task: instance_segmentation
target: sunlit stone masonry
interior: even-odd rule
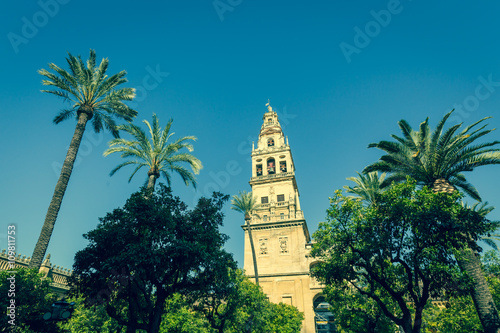
[[[264,115],[257,145],[252,147],[252,176],[250,180],[253,196],[257,198],[260,207],[252,212],[250,221],[255,247],[260,285],[271,301],[277,303],[281,302],[295,306],[305,315],[302,333],[330,332],[332,319],[322,295],[322,286],[309,276],[310,267],[315,263],[309,255],[311,247],[309,230],[299,200],[299,192],[295,176],[295,167],[288,139],[284,135],[276,113],[268,103],[268,110]],[[255,282],[252,256],[247,226],[242,226],[245,232],[244,268],[248,276]]]

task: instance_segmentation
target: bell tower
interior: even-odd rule
[[[255,247],[260,285],[268,296],[270,301],[277,303],[281,302],[295,306],[305,315],[302,333],[316,332],[314,318],[313,299],[321,293],[322,289],[309,275],[309,271],[312,260],[309,255],[311,245],[309,232],[299,200],[299,192],[295,176],[295,166],[288,140],[284,135],[276,113],[267,102],[267,110],[264,114],[257,145],[252,147],[252,175],[249,183],[252,189],[252,193],[260,206],[252,212],[250,224]],[[248,230],[246,226],[242,226],[245,231],[244,269],[250,278],[254,278],[253,260],[250,246]]]

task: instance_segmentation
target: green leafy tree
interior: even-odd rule
[[[299,333],[301,329],[302,323],[304,316],[296,307],[282,303],[278,304],[270,302],[262,291],[261,288],[242,275],[238,272],[240,279],[238,289],[233,302],[234,311],[231,317],[227,322],[223,332],[228,333]]]
[[[269,302],[259,286],[250,281],[243,271],[227,265],[225,269],[221,268],[214,278],[211,288],[193,295],[194,308],[205,316],[215,331],[221,333],[240,333],[244,332],[259,333],[268,333],[272,332],[281,333],[291,333],[300,332],[301,327],[304,316],[295,307],[283,304],[276,304]]]
[[[313,267],[313,275],[326,284],[340,288],[347,282],[351,288],[375,301],[384,314],[407,333],[415,333],[420,331],[422,323],[422,313],[427,302],[431,298],[445,297],[444,291],[452,291],[468,282],[456,268],[454,252],[468,245],[470,236],[474,239],[490,231],[493,225],[482,216],[461,206],[457,201],[459,192],[450,196],[443,194],[435,195],[427,188],[416,190],[414,182],[410,182],[394,185],[378,196],[377,205],[366,206],[355,200],[347,200],[338,190],[328,211],[327,222],[321,224],[313,236],[316,242],[313,247],[311,254],[321,261]]]
[[[248,231],[253,261],[254,271],[255,280],[257,285],[259,285],[259,280],[257,262],[254,244],[251,225],[250,223],[251,219],[250,215],[252,211],[256,209],[261,205],[257,203],[256,197],[253,197],[252,193],[244,191],[239,193],[239,195],[234,195],[231,203],[232,205],[232,209],[240,212],[244,214],[245,222],[246,227]]]
[[[196,188],[196,180],[194,174],[198,174],[202,167],[201,161],[191,154],[186,152],[180,152],[186,148],[189,152],[193,152],[193,146],[187,140],[196,140],[195,136],[188,136],[177,139],[173,142],[168,141],[174,133],[169,133],[174,120],[170,119],[163,131],[161,128],[156,114],[153,114],[153,121],[152,125],[146,120],[143,121],[148,127],[150,138],[148,138],[145,132],[138,126],[131,124],[120,125],[118,129],[126,132],[132,136],[135,140],[128,140],[121,138],[116,138],[109,143],[110,147],[104,152],[104,156],[114,153],[121,153],[121,158],[134,158],[120,164],[111,171],[110,175],[114,174],[123,167],[129,165],[136,165],[135,169],[129,178],[129,182],[138,171],[144,167],[148,168],[147,188],[151,191],[154,189],[156,181],[162,174],[170,187],[171,179],[170,173],[174,172],[180,175],[186,185],[192,184]],[[191,168],[192,172],[187,169],[183,164],[188,164]]]
[[[68,302],[75,302],[74,310],[70,319],[66,321],[59,323],[59,325],[65,332],[78,333],[93,333],[97,332],[106,333],[121,333],[124,326],[121,325],[107,314],[106,309],[104,304],[94,304],[89,306],[85,304],[85,301],[83,297],[72,297],[67,299]]]
[[[268,305],[267,316],[265,316],[264,328],[263,333],[271,332],[278,333],[299,333],[301,330],[302,322],[304,318],[303,314],[295,307],[287,304],[281,303],[277,304],[269,302]]]
[[[334,314],[337,327],[340,332],[361,333],[396,332],[396,326],[384,313],[376,301],[352,287],[347,281],[334,285],[328,285],[323,291],[330,305],[330,311]],[[397,310],[397,306],[390,298],[386,298],[382,301],[395,313]]]
[[[118,118],[130,121],[137,115],[136,111],[129,108],[123,101],[130,101],[136,96],[133,88],[118,88],[122,84],[128,81],[125,78],[126,72],[122,71],[109,77],[106,74],[109,62],[107,58],[103,59],[99,65],[96,64],[96,55],[94,50],[90,50],[90,55],[85,65],[80,56],[76,57],[68,53],[67,61],[70,68],[69,72],[50,62],[49,66],[55,73],[50,72],[44,69],[39,70],[39,74],[47,78],[41,82],[47,86],[52,86],[53,90],[41,90],[60,97],[71,104],[69,108],[61,111],[53,120],[55,124],[76,116],[77,124],[50,203],[40,235],[34,250],[29,268],[40,268],[41,264],[46,252],[63,198],[69,181],[80,144],[88,122],[90,121],[95,132],[99,132],[104,128],[108,129],[117,138],[118,132],[114,118]]]
[[[399,125],[404,137],[392,136],[396,141],[381,141],[368,146],[380,149],[386,153],[376,162],[365,168],[364,172],[380,171],[389,173],[383,185],[403,181],[410,175],[419,184],[432,187],[434,192],[447,193],[454,193],[458,188],[476,200],[481,200],[478,192],[473,185],[468,182],[463,173],[484,165],[500,164],[500,152],[498,148],[500,141],[480,143],[476,141],[493,131],[481,124],[488,118],[484,118],[476,122],[460,131],[461,123],[444,130],[445,123],[453,111],[451,111],[442,118],[433,132],[430,128],[427,118],[420,126],[418,131],[413,130],[409,124],[404,120],[399,121]],[[471,294],[485,332],[500,332],[500,318],[482,271],[479,257],[475,248],[475,244],[471,244],[471,248],[466,248],[457,256],[460,267],[472,277],[474,282],[471,288]]]
[[[440,307],[433,304],[429,304],[429,315],[424,318],[424,326],[427,332],[449,332],[460,333],[483,332],[481,323],[476,310],[474,304],[470,295],[455,295],[445,302],[445,307]],[[492,250],[487,252],[482,256],[481,260],[483,264],[483,270],[491,292],[496,305],[500,305],[500,259],[497,251]],[[476,209],[480,212],[482,210]]]
[[[211,198],[201,198],[194,210],[188,210],[186,205],[177,197],[173,197],[169,188],[161,185],[157,191],[145,197],[145,189],[132,195],[127,201],[123,208],[116,209],[102,218],[96,229],[83,235],[89,242],[88,246],[76,254],[73,269],[72,292],[83,295],[87,304],[104,303],[108,314],[120,324],[127,327],[127,332],[135,332],[138,328],[151,333],[158,333],[168,297],[176,293],[188,294],[198,289],[206,287],[203,282],[207,280],[205,276],[212,276],[214,267],[219,267],[216,262],[229,262],[233,257],[222,249],[228,237],[220,232],[219,228],[223,222],[222,206],[229,197],[215,192]]]
[[[28,269],[17,267],[15,271],[0,271],[0,304],[3,313],[0,319],[0,332],[25,333],[56,333],[60,331],[54,322],[44,320],[43,315],[47,312],[51,312],[51,306],[57,299],[57,295],[51,293],[50,286],[50,280],[43,278],[43,274],[37,273],[37,269]],[[11,308],[14,312],[14,316],[12,316]],[[10,303],[13,299],[14,303]]]
[[[215,275],[207,277],[209,280],[205,283],[211,287],[202,289],[196,292],[191,294],[191,302],[196,310],[204,315],[207,319],[211,326],[216,332],[223,333],[229,322],[233,321],[239,307],[245,304],[250,298],[244,298],[248,295],[244,291],[249,282],[248,279],[241,270],[237,269],[235,264],[228,265],[224,263],[220,263],[219,269],[215,270]]]
[[[423,332],[442,332],[465,333],[483,332],[481,324],[473,303],[471,297],[467,295],[457,295],[449,299],[444,308],[430,303],[426,308],[427,315],[423,317]]]
[[[207,319],[201,314],[193,310],[185,297],[180,294],[174,294],[173,296],[167,299],[165,313],[162,318],[160,329],[160,333],[212,333],[215,331],[211,328]]]
[[[77,333],[93,333],[97,332],[104,333],[116,333],[123,332],[124,327],[120,325],[112,318],[107,313],[104,304],[86,305],[82,297],[67,299],[68,303],[72,301],[76,303],[71,318],[67,321],[59,323],[60,327],[66,332]],[[192,310],[189,305],[184,296],[178,294],[174,294],[166,300],[165,312],[162,317],[159,333],[167,332],[172,333],[213,333],[207,320],[199,313]],[[121,312],[126,312],[128,307],[124,307]]]

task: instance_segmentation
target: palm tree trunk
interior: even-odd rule
[[[471,291],[471,295],[477,312],[483,327],[484,333],[496,333],[500,332],[500,320],[497,309],[494,302],[489,288],[483,273],[480,260],[478,254],[470,248],[460,251],[460,258],[457,259],[459,265],[462,270],[466,271],[473,280],[473,286]]]
[[[254,272],[256,284],[259,286],[259,281],[258,272],[257,263],[254,245],[251,229],[250,222],[250,218],[245,217],[245,221],[247,226],[248,234],[249,232],[249,237],[251,248],[253,260]]]
[[[469,248],[462,249],[456,259],[461,270],[467,272],[473,280],[471,295],[479,318],[483,327],[484,333],[500,333],[500,318],[487,283],[483,273],[479,257],[475,251]],[[434,182],[433,187],[433,192],[450,193],[456,190],[446,179],[439,179]]]
[[[41,232],[33,253],[31,260],[29,264],[29,268],[35,268],[39,269],[45,255],[57,217],[72,171],[73,167],[89,116],[86,112],[80,112],[78,116],[78,121],[66,157],[49,206]]]
[[[156,180],[156,176],[154,174],[150,174],[148,178],[147,191],[149,192],[153,192],[154,190]]]

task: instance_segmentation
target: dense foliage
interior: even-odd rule
[[[220,333],[237,333],[241,332],[270,333],[291,333],[300,332],[304,317],[302,313],[298,311],[296,307],[282,303],[278,304],[270,302],[260,288],[246,277],[240,269],[225,268],[220,270],[211,288],[195,294],[195,309],[203,313],[215,330]]]
[[[15,271],[0,271],[0,304],[3,314],[0,318],[0,332],[39,333],[55,333],[59,332],[57,326],[52,322],[43,320],[43,315],[47,312],[51,312],[51,306],[58,297],[50,291],[50,279],[44,279],[42,273],[36,273],[37,269],[27,269],[18,267]],[[7,313],[11,300],[15,300],[15,317],[5,315]]]
[[[367,296],[375,302],[385,315],[406,332],[419,332],[422,324],[422,313],[429,299],[446,297],[448,292],[465,288],[469,279],[458,269],[454,255],[457,250],[471,246],[479,250],[475,244],[479,236],[487,233],[497,226],[479,214],[465,208],[457,202],[460,195],[433,194],[427,187],[417,191],[414,181],[407,181],[406,183],[393,185],[383,193],[377,194],[376,205],[364,206],[361,202],[347,198],[337,191],[328,211],[327,222],[321,224],[313,236],[316,241],[311,254],[322,261],[313,267],[313,275],[330,286],[337,288],[345,288],[345,282],[359,294]]]
[[[194,210],[188,210],[186,205],[178,198],[173,196],[169,188],[161,185],[157,192],[146,197],[144,191],[133,194],[122,208],[116,209],[101,219],[97,228],[83,236],[89,240],[89,245],[83,250],[76,253],[74,266],[73,293],[84,295],[87,304],[106,303],[106,312],[121,325],[127,326],[128,330],[142,329],[148,332],[158,332],[167,299],[176,293],[188,294],[194,290],[206,288],[205,284],[220,266],[220,262],[235,267],[232,256],[221,248],[228,237],[219,231],[223,218],[221,211],[222,206],[229,197],[216,193],[210,198],[201,198]]]

